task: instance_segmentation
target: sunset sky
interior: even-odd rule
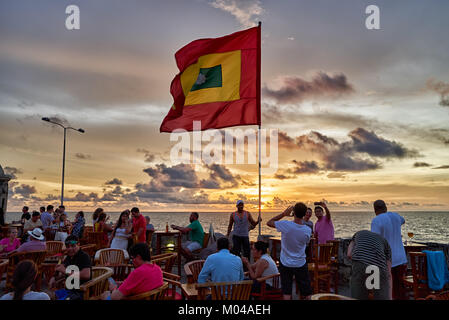
[[[159,127],[173,102],[169,89],[171,81],[178,72],[174,57],[176,51],[194,39],[218,37],[251,27],[262,21],[262,128],[279,130],[279,171],[262,176],[263,210],[278,210],[295,201],[311,202],[326,199],[333,210],[371,210],[373,200],[382,199],[394,210],[449,210],[449,40],[447,42],[449,2],[445,0],[375,1],[290,0],[276,1],[238,0],[121,1],[111,0],[79,1],[33,1],[16,0],[0,2],[0,164],[11,177],[8,211],[19,211],[25,203],[35,209],[41,205],[58,204],[60,193],[63,132],[61,128],[42,121],[41,117],[51,117],[87,132],[68,131],[65,185],[65,204],[69,211],[83,209],[88,211],[100,206],[112,211],[120,211],[135,205],[146,211],[229,211],[235,208],[235,201],[242,198],[253,212],[257,206],[257,165],[197,165],[175,164],[170,160],[170,150],[175,144],[168,133],[159,133]],[[72,3],[80,7],[80,30],[65,29],[65,8]],[[365,8],[372,3],[380,7],[380,30],[367,30]]]

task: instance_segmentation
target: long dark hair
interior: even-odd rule
[[[22,300],[24,292],[32,285],[36,278],[37,272],[37,268],[34,262],[30,260],[24,260],[19,263],[16,267],[13,274],[12,284],[14,288],[14,293],[13,300]]]
[[[93,220],[97,220],[101,212],[102,213],[104,210],[101,208],[97,208],[94,212],[92,218]]]
[[[122,216],[126,215],[129,216],[130,212],[129,210],[124,210],[120,215],[113,232],[113,236],[115,236],[116,231],[120,226],[121,228],[122,222]]]

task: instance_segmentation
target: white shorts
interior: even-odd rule
[[[200,249],[202,249],[202,247],[198,242],[194,241],[187,241],[183,243],[182,242],[182,247],[185,249],[189,250],[191,252]]]

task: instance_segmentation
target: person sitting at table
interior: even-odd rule
[[[31,219],[26,221],[24,225],[23,233],[26,234],[27,234],[28,231],[32,231],[35,228],[42,228],[42,223],[40,219],[40,213],[37,211],[33,211],[31,218]]]
[[[198,222],[199,214],[196,212],[192,212],[189,218],[190,224],[186,227],[182,227],[174,225],[171,225],[171,228],[177,230],[184,234],[188,234],[189,238],[189,241],[186,241],[181,244],[181,254],[189,261],[193,259],[192,251],[200,249],[203,247],[204,236],[204,232],[202,227],[199,221]]]
[[[94,231],[97,232],[103,232],[103,240],[102,240],[104,247],[105,245],[106,247],[109,242],[109,240],[108,233],[113,231],[112,227],[108,224],[105,222],[109,219],[103,211],[99,216],[97,221],[94,226]]]
[[[261,284],[255,279],[268,276],[279,273],[278,269],[274,261],[271,256],[267,254],[268,244],[262,241],[257,241],[252,245],[251,250],[252,257],[257,260],[254,264],[250,264],[249,260],[245,257],[241,257],[243,264],[247,267],[249,274],[250,278],[254,280],[254,283],[252,288],[252,292],[260,293],[261,288]],[[272,278],[266,281],[266,286],[268,290],[272,288],[273,284]]]
[[[135,268],[118,288],[112,284],[110,284],[110,289],[113,292],[105,292],[102,298],[105,300],[120,300],[128,296],[136,295],[150,291],[163,285],[163,276],[161,268],[158,265],[151,262],[151,256],[149,246],[145,243],[136,243],[129,251],[130,257]]]
[[[15,251],[20,252],[41,251],[47,250],[46,249],[46,244],[42,229],[38,228],[36,228],[32,230],[34,231],[28,231],[29,237],[29,241],[25,242]]]
[[[57,275],[51,278],[49,282],[49,287],[53,289],[58,287],[58,283],[64,283],[64,288],[55,291],[55,298],[58,300],[83,300],[83,292],[76,289],[67,289],[65,286],[65,278],[67,277],[66,270],[68,266],[76,266],[79,271],[70,273],[71,276],[79,277],[80,285],[90,280],[91,278],[91,270],[92,262],[90,256],[82,250],[79,245],[79,238],[73,235],[71,235],[66,238],[65,244],[67,252],[67,255],[62,264],[58,264],[55,268]]]
[[[18,232],[16,228],[9,228],[8,230],[7,237],[1,240],[0,243],[0,252],[2,256],[5,256],[11,252],[19,248],[21,244],[20,240],[17,237]]]
[[[37,276],[37,268],[34,262],[30,260],[25,260],[20,262],[19,262],[14,271],[12,281],[13,291],[6,294],[1,297],[0,300],[51,300],[47,293],[39,292],[31,291],[31,288]]]
[[[204,283],[210,279],[213,282],[219,282],[242,281],[244,278],[243,266],[241,258],[229,252],[229,241],[227,237],[222,237],[217,240],[217,250],[218,252],[208,256],[198,277],[198,283]]]
[[[125,251],[128,249],[128,241],[131,236],[132,223],[130,223],[129,218],[129,210],[126,210],[121,213],[111,236],[112,241],[110,243],[110,248],[117,249],[121,249]]]

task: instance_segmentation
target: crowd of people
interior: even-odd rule
[[[313,238],[318,246],[334,239],[334,229],[330,211],[325,202],[316,202],[314,210],[299,202],[270,219],[266,224],[281,233],[281,249],[278,266],[268,253],[268,243],[259,240],[250,245],[249,232],[262,221],[260,215],[256,221],[245,209],[243,201],[239,200],[236,205],[237,210],[231,214],[227,234],[216,241],[217,252],[208,256],[198,277],[198,283],[240,281],[246,277],[254,280],[253,292],[260,292],[260,285],[255,279],[280,273],[281,286],[283,297],[287,300],[292,298],[293,281],[295,281],[301,297],[307,299],[313,294],[307,262],[308,249]],[[366,271],[369,266],[377,266],[380,270],[380,289],[374,289],[374,299],[400,299],[399,282],[405,271],[407,260],[401,236],[401,227],[405,222],[404,218],[396,213],[388,211],[384,201],[378,200],[374,202],[375,216],[371,224],[371,230],[362,230],[354,234],[349,246],[347,254],[352,261],[352,270],[350,284],[352,298],[365,299],[369,296],[365,283],[368,275]],[[45,237],[50,235],[66,244],[67,255],[63,263],[57,266],[55,276],[49,283],[52,288],[58,288],[58,284],[65,274],[68,266],[74,265],[78,267],[81,284],[91,278],[91,258],[80,249],[79,241],[84,236],[85,220],[83,211],[78,212],[74,222],[70,222],[62,205],[55,210],[52,204],[30,214],[28,207],[24,207],[21,219],[23,226],[23,233],[19,236],[15,228],[9,229],[7,237],[0,241],[0,251],[3,256],[16,252],[45,250]],[[156,265],[151,263],[151,252],[146,239],[147,230],[155,231],[149,217],[144,217],[138,208],[134,207],[121,213],[115,224],[108,223],[109,217],[100,207],[92,215],[93,231],[104,233],[103,240],[106,247],[128,251],[135,268],[123,283],[110,282],[110,289],[102,298],[109,300],[121,299],[157,288],[162,285],[162,270]],[[48,299],[49,295],[41,294],[30,290],[36,267],[32,262],[22,262],[15,270],[13,284],[15,291],[4,295],[1,299]],[[181,253],[188,261],[193,259],[193,253],[203,247],[205,234],[200,222],[198,212],[192,212],[187,227],[171,225],[172,229],[188,236],[188,240],[182,243]],[[81,293],[76,290],[68,290],[63,287],[55,291],[55,299],[81,299]],[[315,224],[310,220],[313,210],[317,219]],[[267,288],[272,286],[272,280],[267,280]]]

